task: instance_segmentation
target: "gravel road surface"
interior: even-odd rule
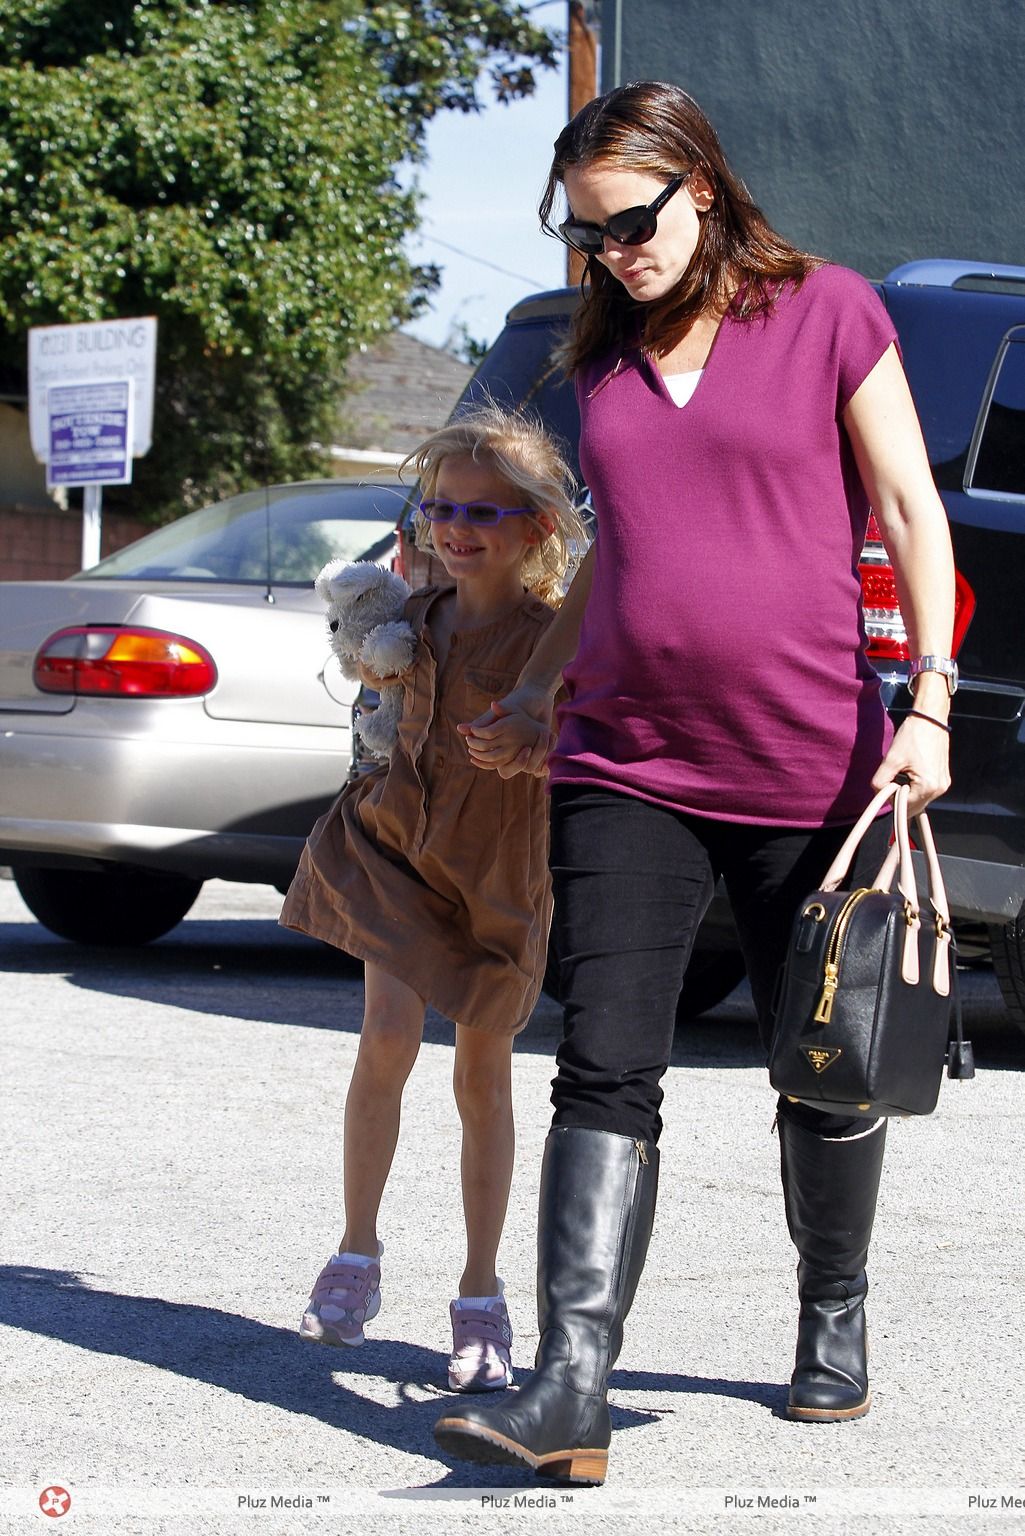
[[[88,950],[60,942],[33,922],[9,880],[0,880],[3,1195],[0,1312],[1,1528],[118,1536],[136,1533],[504,1532],[812,1531],[830,1536],[1025,1530],[1022,1176],[1025,1038],[1007,1022],[987,971],[965,979],[979,1070],[973,1083],[945,1083],[935,1115],[892,1125],[872,1262],[873,1412],[853,1424],[800,1426],[782,1416],[795,1339],[794,1256],[785,1233],[772,1105],[743,988],[716,1013],[681,1029],[667,1083],[660,1205],[650,1255],[611,1388],[615,1428],[608,1483],[600,1490],[545,1488],[505,1470],[449,1464],[436,1451],[430,1429],[444,1403],[449,1300],[461,1266],[457,1123],[451,1098],[452,1026],[432,1015],[408,1093],[400,1145],[383,1212],[384,1304],[363,1348],[342,1353],[299,1342],[295,1330],[311,1283],[340,1234],[340,1114],[361,1020],[361,975],[340,956],[276,927],[276,893],[212,882],[178,930],[143,951]],[[559,1012],[544,998],[515,1052],[519,1155],[502,1262],[515,1332],[514,1365],[526,1373],[536,1344],[533,1286],[535,1200]]]

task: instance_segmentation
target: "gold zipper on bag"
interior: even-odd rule
[[[859,888],[849,895],[838,912],[829,938],[824,966],[823,987],[813,1019],[817,1024],[830,1022],[835,993],[839,982],[839,971],[843,945],[854,910],[863,899],[872,892],[872,888]]]

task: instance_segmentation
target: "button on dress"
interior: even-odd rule
[[[430,609],[449,587],[430,587],[410,597],[405,615],[419,635],[416,657],[403,682],[403,712],[391,761],[349,785],[313,829],[283,906],[280,922],[338,947],[403,981],[438,1011],[463,1025],[511,1035],[523,1028],[537,1000],[545,967],[552,904],[548,862],[548,823],[545,779],[523,773],[505,780],[495,771],[476,769],[455,726],[473,720],[510,689],[555,612],[530,593],[513,613],[483,628],[455,631],[440,680],[430,633]]]

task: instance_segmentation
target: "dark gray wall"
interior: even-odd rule
[[[719,132],[727,155],[772,223],[796,243],[878,278],[902,261],[920,257],[959,257],[988,262],[1025,263],[1025,0],[647,0],[602,0],[602,89],[631,80],[669,79],[683,86],[706,111]]]

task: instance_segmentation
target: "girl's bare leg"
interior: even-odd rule
[[[511,1183],[515,1143],[511,1090],[511,1038],[457,1024],[454,1076],[454,1091],[462,1126],[461,1179],[468,1259],[459,1284],[459,1296],[491,1296],[497,1294],[496,1257],[504,1225]]]
[[[367,961],[365,968],[365,1009],[360,1044],[346,1100],[344,1119],[344,1197],[346,1224],[339,1250],[377,1257],[377,1216],[398,1138],[402,1092],[420,1047],[426,1003],[411,988]]]

